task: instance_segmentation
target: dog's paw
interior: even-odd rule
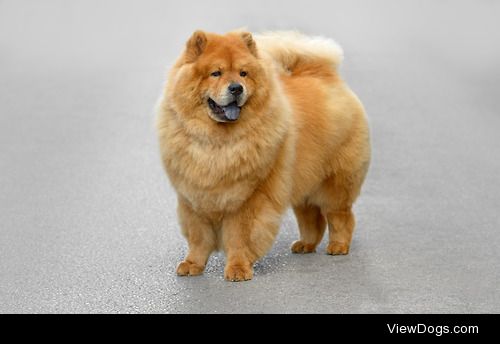
[[[293,243],[291,249],[292,253],[297,254],[306,254],[315,253],[316,251],[316,245],[308,244],[306,244],[299,240]]]
[[[333,242],[328,245],[327,250],[327,254],[332,255],[347,255],[349,254],[350,246],[349,244],[341,243],[337,242]]]
[[[252,280],[253,276],[253,270],[251,267],[247,267],[239,265],[230,265],[225,268],[225,278],[227,281],[234,282],[239,282]]]
[[[206,267],[199,265],[186,261],[182,261],[179,265],[177,269],[177,275],[182,276],[197,276],[202,275]]]

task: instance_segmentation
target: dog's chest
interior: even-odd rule
[[[191,203],[193,207],[205,212],[218,211],[224,212],[237,210],[252,194],[260,182],[269,172],[270,167],[259,153],[258,148],[247,145],[243,145],[220,149],[216,147],[204,147],[198,144],[191,144],[180,147],[171,147],[176,149],[169,154],[166,163],[169,174],[177,190]]]
[[[242,183],[236,183],[218,188],[208,189],[201,189],[193,188],[189,183],[179,183],[177,189],[179,193],[189,201],[191,205],[196,211],[204,213],[220,212],[221,213],[233,212],[241,208],[245,201],[252,195],[255,190],[257,183],[252,183],[249,181]]]

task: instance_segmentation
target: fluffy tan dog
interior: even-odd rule
[[[293,206],[300,230],[300,239],[291,246],[294,253],[312,253],[321,241],[328,223],[329,233],[328,255],[348,255],[355,224],[352,206],[358,196],[369,166],[370,156],[369,129],[362,104],[338,75],[337,68],[342,59],[342,50],[333,41],[321,38],[310,38],[296,33],[278,32],[253,37],[249,32],[237,32],[221,35],[196,31],[188,42],[185,50],[171,71],[158,111],[158,131],[163,162],[168,175],[178,194],[178,214],[182,231],[189,243],[189,253],[176,272],[182,276],[194,276],[202,274],[210,254],[222,248],[227,258],[225,278],[230,281],[252,280],[254,263],[270,249],[278,232],[282,216],[289,206]]]

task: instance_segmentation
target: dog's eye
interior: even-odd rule
[[[241,71],[240,74],[241,77],[245,77],[249,74],[245,71]]]
[[[223,74],[222,73],[221,71],[214,71],[216,72],[212,72],[211,75],[213,77],[219,77]]]

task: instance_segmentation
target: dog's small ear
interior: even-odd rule
[[[186,46],[186,50],[185,54],[187,63],[191,63],[197,60],[199,56],[203,53],[206,47],[207,43],[207,36],[203,31],[197,30],[191,37],[188,41]]]
[[[242,38],[245,43],[252,54],[256,57],[258,56],[257,47],[255,40],[253,38],[252,34],[248,32],[242,32],[241,35]]]

